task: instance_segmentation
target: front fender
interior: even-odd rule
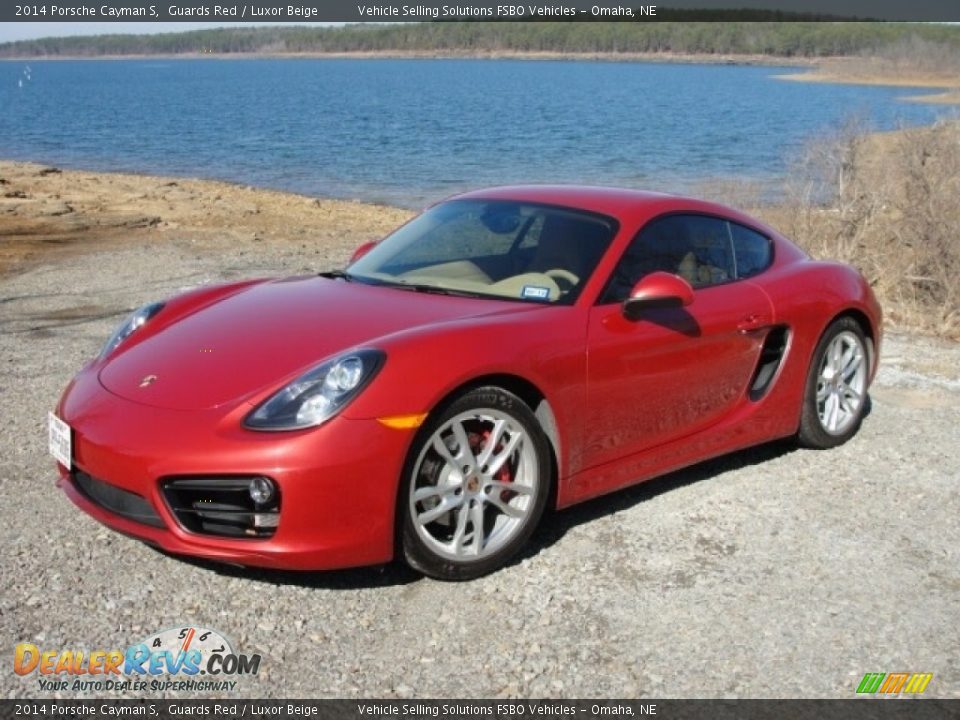
[[[458,389],[484,376],[510,374],[535,386],[548,401],[555,417],[558,444],[562,448],[577,447],[581,432],[578,409],[586,400],[586,312],[575,307],[546,307],[539,311],[467,320],[420,328],[397,334],[378,344],[388,355],[384,367],[366,390],[343,411],[345,418],[364,419],[429,413],[445,398]],[[558,458],[561,466],[571,471],[565,458]]]

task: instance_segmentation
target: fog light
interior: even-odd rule
[[[253,517],[253,524],[255,528],[276,528],[279,523],[279,515],[275,512],[270,513],[255,513]]]
[[[248,489],[250,497],[256,505],[265,505],[271,501],[275,495],[275,487],[273,481],[265,477],[255,477],[250,480]]]

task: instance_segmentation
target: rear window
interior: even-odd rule
[[[772,252],[770,240],[763,235],[738,224],[730,223],[731,232],[736,260],[736,277],[741,278],[747,278],[758,274],[767,268],[772,263]]]

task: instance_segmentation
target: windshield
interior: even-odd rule
[[[348,268],[353,279],[422,290],[495,297],[532,302],[572,304],[615,235],[616,221],[606,217],[568,208],[501,200],[453,200],[433,207],[393,233]]]

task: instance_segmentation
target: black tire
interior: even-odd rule
[[[869,403],[867,392],[870,358],[868,342],[859,323],[851,317],[845,316],[834,321],[823,333],[812,356],[808,371],[804,393],[800,427],[797,437],[800,446],[817,449],[826,449],[838,446],[846,442],[858,432]],[[855,338],[859,343],[864,369],[864,378],[861,395],[856,409],[842,427],[832,432],[828,429],[821,417],[817,395],[822,379],[821,375],[827,361],[826,355],[834,342],[841,335],[846,340]]]
[[[440,580],[459,581],[474,579],[501,568],[523,547],[537,527],[551,492],[551,458],[547,439],[532,411],[519,397],[499,387],[485,386],[468,391],[432,413],[416,437],[404,467],[397,503],[400,550],[406,563],[416,571]],[[494,417],[509,418],[505,437],[519,436],[517,447],[501,467],[516,477],[522,462],[523,487],[533,488],[532,492],[513,493],[494,483],[504,482],[489,475],[477,464],[469,474],[456,469],[435,450],[434,437],[445,443],[450,457],[456,449],[457,467],[463,462],[471,463],[481,457],[471,444],[469,460],[462,460],[460,445],[448,437],[453,438],[453,424],[458,422],[465,431],[474,421],[478,430],[488,427]],[[455,548],[457,534],[463,540],[468,528],[477,547],[478,557],[453,557],[454,550],[441,548],[444,533],[450,533],[450,542]],[[428,523],[415,520],[449,499],[455,503],[459,497],[460,505],[441,515],[437,521]],[[436,504],[429,508],[426,500],[415,501],[410,493],[444,487],[444,495],[435,494]],[[510,504],[517,499],[522,505],[523,518],[515,518],[499,510],[497,506]],[[475,505],[479,506],[481,533],[478,542],[472,512]],[[464,437],[482,438],[478,442],[487,442],[488,435],[467,432]],[[458,522],[462,513],[469,517],[461,527]],[[474,419],[464,417],[479,410]],[[489,539],[485,537],[488,524],[491,528]]]

